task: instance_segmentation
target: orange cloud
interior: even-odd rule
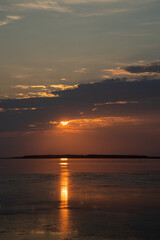
[[[145,72],[137,73],[132,73],[122,68],[118,67],[115,69],[102,70],[107,74],[102,75],[102,78],[108,78],[112,76],[113,78],[113,76],[122,77],[123,75],[128,76],[144,76],[144,75],[146,76],[155,75],[155,73],[147,72],[143,73]]]
[[[2,108],[0,108],[0,112],[3,112],[5,110]]]
[[[58,95],[55,95],[49,92],[29,92],[27,93],[22,93],[16,94],[16,99],[23,99],[32,98],[47,97],[58,97]]]
[[[114,69],[107,69],[101,70],[106,73],[100,77],[105,78],[106,78],[118,76],[118,77],[127,76],[155,76],[160,74],[160,65],[159,61],[156,61],[152,63],[146,63],[143,61],[139,61],[135,63],[134,63],[131,65],[127,65],[122,67],[118,67]]]
[[[57,128],[61,129],[65,131],[76,131],[91,130],[93,129],[106,127],[116,125],[127,124],[136,125],[141,123],[141,120],[137,118],[125,117],[99,117],[101,118],[83,119],[76,119],[68,120],[66,125],[61,124],[61,122],[57,124]],[[50,123],[52,123],[51,121]]]
[[[78,87],[78,84],[74,85],[66,85],[60,84],[56,84],[54,85],[50,85],[50,87],[55,89],[55,91],[60,90],[74,89]]]
[[[14,85],[16,86],[12,86],[12,88],[19,88],[24,89],[35,88],[39,88],[46,89],[46,86],[42,85]]]
[[[10,108],[6,110],[13,111],[33,111],[37,109],[38,108]]]
[[[126,104],[136,104],[139,102],[137,101],[114,101],[116,102],[111,102],[99,103],[93,104],[96,106],[110,105],[116,105],[119,104],[117,105]],[[94,111],[93,108],[92,111]]]

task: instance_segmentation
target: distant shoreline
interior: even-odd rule
[[[108,155],[96,154],[80,155],[68,154],[64,154],[62,155],[27,155],[21,156],[9,157],[6,159],[33,159],[42,158],[40,159],[47,158],[108,158],[117,159],[124,158],[141,159],[152,159],[150,158],[156,159],[160,159],[160,157],[159,156],[155,156],[139,155]]]

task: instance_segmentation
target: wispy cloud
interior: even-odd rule
[[[6,20],[0,21],[0,26],[3,26],[9,24],[10,22],[7,18]]]
[[[63,3],[68,4],[77,4],[75,5],[80,4],[84,4],[99,3],[111,3],[118,2],[121,0],[62,0]]]
[[[108,105],[115,105],[119,104],[117,105],[122,104],[136,104],[139,102],[137,101],[113,101],[115,102],[110,102],[100,103],[96,103],[95,106],[99,106]]]
[[[63,81],[67,81],[67,79],[66,78],[62,78],[59,80]]]
[[[39,92],[32,92],[24,93],[20,93],[16,94],[16,99],[22,99],[37,98],[47,98],[45,97],[49,98],[58,97],[57,93],[56,95],[55,95],[50,92],[41,92],[37,91]]]
[[[8,15],[7,18],[13,20],[18,20],[22,18],[21,16],[16,16]]]
[[[8,111],[34,111],[38,108],[10,108],[8,109],[6,110]]]
[[[0,7],[6,11],[9,10],[21,11],[30,10],[49,11],[53,11],[61,13],[73,13],[79,16],[85,17],[98,16],[102,16],[111,14],[122,13],[127,12],[131,10],[137,9],[137,6],[143,4],[151,3],[156,0],[137,0],[133,1],[129,0],[26,0],[28,1],[22,0],[14,0],[14,4],[10,2]],[[83,8],[80,6],[84,5],[84,7]],[[5,23],[2,24],[5,25]],[[85,7],[86,4],[86,9]]]
[[[125,3],[127,2],[132,4],[137,3],[142,3],[153,2],[156,0],[135,0],[134,2],[131,0],[62,0],[60,1],[66,4],[85,4],[98,3],[96,4],[103,3]]]
[[[19,73],[21,74],[17,74],[13,76],[14,78],[19,79],[25,79],[31,77],[32,75],[27,74],[23,74]]]
[[[87,68],[83,67],[84,68],[76,69],[72,72],[79,73],[86,73],[87,72]]]
[[[159,25],[160,23],[160,21],[156,21],[152,22],[147,22],[139,24],[142,26],[147,26],[152,25],[150,26],[155,25]]]
[[[86,13],[81,13],[78,15],[86,17],[99,16],[103,16],[113,14],[123,13],[127,12],[131,10],[130,8],[118,8],[120,9],[116,8],[111,9],[113,8],[109,9],[104,9],[97,11],[90,12]]]
[[[4,20],[0,21],[0,26],[3,26],[13,22],[21,19],[23,17],[19,16],[13,16],[7,15],[9,16],[6,16]]]
[[[14,85],[16,86],[12,86],[12,88],[19,88],[23,89],[36,88],[46,89],[46,86],[42,85]]]
[[[17,3],[16,6],[17,7],[24,10],[27,9],[45,10],[50,10],[64,13],[68,13],[72,11],[68,8],[64,6],[60,5],[58,1],[46,0],[33,0],[35,1],[31,0],[33,1],[26,1],[28,2],[24,1],[26,2]]]

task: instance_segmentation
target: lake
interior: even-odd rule
[[[160,159],[72,159],[63,158],[59,159],[0,159],[0,239],[3,240],[62,240],[160,240]]]

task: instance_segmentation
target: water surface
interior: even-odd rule
[[[48,240],[68,240],[72,239],[87,240],[155,240],[160,240],[160,232],[159,228],[160,218],[160,159],[64,159],[0,159],[0,239],[5,240],[39,240],[43,239]]]

